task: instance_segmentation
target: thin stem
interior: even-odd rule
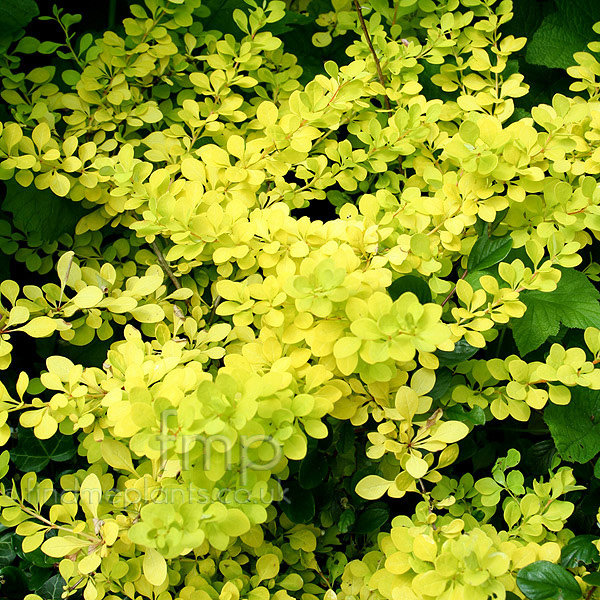
[[[207,327],[210,327],[216,315],[216,310],[218,306],[222,300],[222,296],[218,295],[215,300],[207,323]]]
[[[431,496],[429,494],[426,490],[422,480],[420,478],[416,480],[421,490],[423,496],[426,500],[428,504],[428,510],[430,514],[434,514],[434,510],[433,508]],[[432,523],[432,527],[435,531],[437,528],[435,523]]]
[[[358,0],[354,0],[354,5],[357,12],[360,24],[367,43],[374,60],[379,81],[384,89],[384,102],[387,110],[390,111],[391,107],[390,106],[389,99],[385,91],[386,84],[379,60],[374,48],[365,22],[362,13]]]
[[[497,358],[500,354],[501,346],[502,346],[507,329],[507,327],[504,327],[501,331],[498,340],[498,345],[496,349],[496,356]]]
[[[109,30],[113,30],[115,25],[116,19],[116,0],[109,0],[108,15],[108,28]]]
[[[82,576],[77,582],[68,587],[65,591],[68,594],[79,586],[79,584],[83,582],[85,578],[85,576]]]
[[[177,289],[181,289],[181,284],[175,276],[172,270],[166,260],[159,247],[155,240],[149,244],[157,258],[160,265],[164,272],[169,278]]]
[[[597,586],[592,586],[586,595],[585,600],[591,600],[592,597],[597,588]]]
[[[391,25],[393,26],[396,23],[398,10],[399,0],[396,0],[395,5],[392,23]]]
[[[447,296],[441,304],[442,307],[450,300],[455,293],[457,288],[457,283],[452,290]],[[468,269],[465,269],[465,270],[459,280],[463,280],[466,276],[468,272]]]
[[[83,532],[77,532],[71,529],[56,524],[49,520],[45,518],[41,515],[33,510],[21,504],[20,503],[20,508],[27,514],[33,517],[52,528],[52,529],[64,531],[73,535],[77,535],[93,543],[99,542],[98,538],[90,535]]]

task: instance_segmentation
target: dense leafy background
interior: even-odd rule
[[[581,390],[567,407],[551,405],[524,424],[510,419],[477,430],[460,444],[460,458],[454,469],[455,478],[467,473],[483,475],[509,447],[520,450],[529,478],[546,473],[556,452],[575,467],[576,478],[588,487],[586,493],[574,492],[570,495],[576,503],[575,532],[583,535],[596,533],[595,524],[600,486],[600,462],[593,464],[600,450],[600,399],[597,391]],[[387,525],[391,514],[411,514],[415,501],[410,498],[366,503],[354,491],[357,481],[376,471],[365,457],[366,435],[345,422],[329,420],[329,435],[321,441],[312,440],[305,458],[293,464],[289,486],[292,503],[281,508],[295,523],[310,523],[324,515],[337,522],[347,548],[346,559],[360,557],[367,535]],[[531,87],[530,93],[516,101],[515,119],[527,115],[535,104],[550,103],[554,93],[567,93],[571,80],[565,69],[574,64],[573,53],[584,50],[593,37],[592,24],[600,19],[600,3],[590,0],[515,0],[515,17],[506,27],[506,32],[529,39],[510,68],[523,74]],[[441,370],[432,395],[436,401],[449,388],[449,368],[472,356],[486,358],[507,354],[514,349],[531,360],[546,353],[552,342],[561,341],[567,348],[581,345],[581,329],[600,324],[599,292],[579,271],[564,270],[558,290],[552,295],[531,291],[522,296],[529,310],[514,328],[481,352],[463,342],[451,353],[439,352]],[[0,217],[15,229],[20,252],[16,252],[15,237],[0,227],[0,279],[11,278],[24,283],[36,283],[43,256],[36,251],[44,243],[51,243],[66,234],[71,234],[86,209],[56,195],[8,182],[2,186]],[[1,598],[22,598],[24,588],[52,600],[60,597],[63,582],[52,561],[39,551],[23,554],[18,536],[8,530],[0,533]],[[286,50],[296,55],[303,70],[303,83],[324,71],[324,61],[349,62],[344,51],[356,32],[335,38],[332,46],[313,48],[308,40],[319,30],[315,17],[331,8],[326,0],[313,0],[304,11],[293,4],[286,18],[271,27],[284,42]],[[9,443],[12,474],[30,471],[55,479],[78,468],[73,439],[58,434],[46,441],[38,440],[29,430],[17,428]],[[0,6],[0,49],[5,49],[27,29],[28,34],[44,40],[60,41],[62,33],[54,21],[34,20],[39,15],[51,15],[52,1],[6,0]],[[100,364],[109,344],[96,339],[82,355],[55,338],[19,341],[14,354],[13,368],[4,375],[7,387],[14,386],[19,370],[41,371],[45,356],[62,353],[86,364]],[[78,33],[99,34],[108,27],[119,32],[119,22],[128,14],[129,2],[81,3],[74,0],[58,3],[65,11],[84,15],[77,27]],[[205,4],[211,11],[205,26],[238,36],[239,32],[230,18],[232,9],[245,6],[242,0],[208,0]],[[573,593],[573,581],[557,565],[522,572],[522,590],[533,598],[539,593],[535,578],[555,578],[562,581],[564,599]],[[342,203],[356,200],[357,195],[334,189],[328,196],[330,202],[296,210],[294,214],[325,220],[334,216]],[[480,248],[470,256],[469,270],[487,270],[512,252],[502,239],[494,238],[494,248]],[[429,288],[410,276],[396,280],[389,291],[393,298],[410,289],[426,303]],[[481,425],[483,411],[454,408],[453,418]],[[27,58],[30,68],[40,61],[59,65],[52,51]],[[597,562],[597,557],[587,544],[584,563]],[[430,97],[445,95],[432,84],[424,91]],[[336,574],[338,557],[330,557],[329,571]],[[596,259],[599,253],[597,240],[591,250]],[[105,239],[118,235],[106,228]],[[7,115],[6,107],[0,107],[0,119]],[[574,565],[568,555],[564,567]]]

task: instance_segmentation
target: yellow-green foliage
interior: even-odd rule
[[[39,247],[33,267],[48,279],[42,286],[2,281],[1,369],[10,368],[13,338],[57,336],[83,349],[95,339],[112,341],[105,363],[86,368],[63,356],[47,356],[46,372],[19,376],[16,393],[2,388],[2,442],[7,443],[15,410],[22,425],[44,440],[59,432],[77,437],[81,468],[55,482],[27,474],[14,486],[4,481],[1,522],[23,536],[23,550],[40,549],[58,562],[70,593],[82,589],[85,600],[154,598],[161,600],[359,599],[480,600],[519,592],[514,579],[520,568],[538,559],[556,561],[571,532],[564,526],[574,507],[563,495],[577,488],[570,468],[560,467],[526,487],[514,453],[483,480],[444,474],[475,424],[446,415],[477,407],[490,420],[525,420],[548,403],[567,405],[573,385],[599,390],[600,330],[585,330],[586,350],[554,344],[546,358],[531,361],[515,355],[456,360],[449,389],[436,401],[431,397],[441,356],[469,346],[479,350],[526,313],[525,292],[552,293],[566,269],[581,265],[594,275],[586,249],[600,232],[600,109],[595,58],[582,52],[573,71],[575,97],[559,95],[524,118],[515,117],[513,99],[527,94],[528,85],[506,65],[526,41],[501,33],[512,14],[510,0],[376,1],[364,19],[383,75],[383,84],[364,34],[347,48],[348,65],[325,64],[325,71],[304,85],[298,82],[302,69],[267,27],[285,17],[284,2],[254,3],[232,14],[242,39],[200,27],[201,0],[147,0],[125,20],[123,36],[110,31],[72,53],[77,69],[58,73],[53,66],[20,71],[20,55],[33,42],[21,40],[4,68],[1,94],[12,116],[0,125],[0,177],[67,198],[87,209],[74,235]],[[293,524],[278,508],[292,461],[306,456],[308,438],[325,439],[330,416],[368,430],[367,456],[379,470],[361,478],[355,490],[364,498],[423,496],[413,515],[398,515],[336,582],[323,575],[317,554],[338,551],[336,523]],[[331,12],[321,14],[315,44],[324,46],[347,31],[361,32],[353,1],[334,0]],[[325,222],[295,215],[294,210],[323,203],[332,188],[343,199],[336,218]],[[474,259],[475,245],[483,238],[508,241],[507,251],[490,265]],[[421,94],[426,65],[442,65],[431,82],[457,99],[429,99]],[[424,283],[425,295],[409,290],[393,298],[387,288],[406,274]],[[119,227],[119,241],[101,241],[106,228]],[[49,507],[52,490],[67,491]]]

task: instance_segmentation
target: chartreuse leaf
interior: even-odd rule
[[[565,568],[545,560],[541,560],[528,565],[520,570],[517,576],[517,584],[520,590],[531,600],[545,600],[549,599],[564,600],[576,600],[581,597],[581,590],[574,576],[568,571]]]
[[[377,499],[384,495],[389,489],[393,482],[387,480],[377,475],[368,475],[361,480],[360,480],[356,486],[355,491],[359,496],[368,500],[372,500]]]
[[[129,448],[123,443],[113,439],[107,438],[101,442],[101,451],[104,461],[109,465],[117,470],[128,471],[135,474],[135,470],[133,466],[131,455]]]
[[[561,277],[555,290],[551,292],[543,292],[535,290],[528,290],[521,293],[519,298],[527,307],[524,316],[511,322],[513,326],[513,335],[520,354],[524,355],[539,347],[549,336],[557,334],[561,323],[570,328],[584,329],[588,327],[600,327],[600,306],[599,302],[600,294],[584,273],[571,269],[561,268]]]
[[[48,539],[42,544],[41,549],[45,554],[51,557],[60,558],[72,554],[85,547],[89,546],[89,541],[72,535],[70,536],[55,536]]]
[[[600,562],[600,554],[593,542],[598,540],[598,537],[593,535],[579,535],[570,539],[568,543],[561,549],[561,566],[568,568],[576,567],[581,564],[588,565],[592,563]]]
[[[143,560],[143,571],[144,575],[150,584],[154,586],[161,586],[167,577],[167,565],[164,557],[153,548],[147,548]]]
[[[511,249],[513,243],[512,239],[509,235],[500,237],[489,237],[485,235],[477,239],[469,255],[468,259],[467,268],[469,272],[487,269],[499,263],[507,256]]]
[[[51,461],[63,462],[72,458],[76,453],[76,449],[72,437],[63,435],[58,433],[48,439],[43,440],[36,437],[31,429],[19,427],[16,447],[10,451],[10,457],[12,461],[19,470],[26,472],[32,471],[36,472],[44,468]]]
[[[256,570],[260,581],[272,579],[279,573],[280,567],[280,562],[278,558],[275,554],[269,553],[260,557],[257,561],[256,566]]]
[[[559,454],[564,459],[571,462],[585,463],[593,458],[600,450],[600,391],[583,388],[578,386],[571,389],[571,399],[568,405],[548,404],[544,411],[544,418],[549,428]]]
[[[98,506],[102,492],[100,481],[96,475],[92,473],[85,478],[81,484],[79,493],[80,499],[80,503],[84,510],[94,518],[98,518]]]

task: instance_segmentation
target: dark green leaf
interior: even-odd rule
[[[389,507],[382,503],[377,502],[368,504],[366,509],[361,513],[359,515],[353,527],[353,531],[358,534],[366,534],[377,530],[383,526],[387,521],[389,517]]]
[[[595,572],[584,576],[583,581],[589,585],[600,587],[600,572]]]
[[[434,402],[440,400],[446,393],[449,389],[452,381],[453,374],[451,370],[445,367],[442,367],[435,371],[436,380],[433,388],[428,395],[433,398]]]
[[[536,475],[545,475],[551,467],[553,459],[556,453],[556,449],[552,439],[545,439],[531,445],[531,446],[527,451],[526,457],[528,465]]]
[[[572,462],[584,463],[592,459],[600,450],[600,390],[592,390],[576,386],[571,389],[571,401],[566,405],[547,404],[544,413],[544,418],[549,428],[557,449],[561,457],[566,460]]]
[[[54,565],[55,559],[46,555],[39,548],[31,552],[25,553],[22,549],[22,542],[24,538],[16,534],[15,533],[12,537],[13,550],[18,557],[36,566],[43,567],[49,567]]]
[[[443,351],[439,350],[435,353],[439,360],[439,367],[452,367],[458,365],[458,364],[471,358],[479,349],[470,345],[470,344],[463,339],[460,339],[455,345],[455,349],[452,351]]]
[[[38,471],[44,468],[51,460],[60,462],[68,460],[76,454],[76,449],[71,436],[66,436],[58,433],[49,439],[45,440],[41,440],[36,437],[31,429],[19,427],[18,432],[18,441],[17,445],[10,453],[10,457],[18,469],[25,472],[30,471]]]
[[[595,478],[600,479],[600,457],[596,462],[594,468],[594,477],[597,477]]]
[[[331,204],[336,207],[340,207],[349,202],[351,202],[350,196],[346,193],[339,190],[331,190],[327,192],[327,198]]]
[[[392,299],[395,300],[399,298],[403,293],[408,292],[414,293],[422,304],[428,303],[432,301],[432,295],[429,286],[425,280],[416,276],[410,275],[406,275],[395,280],[388,288],[388,292]]]
[[[17,39],[23,28],[34,18],[40,13],[37,4],[32,0],[3,0],[0,3],[0,46],[7,47],[13,39]]]
[[[339,425],[337,432],[338,432],[336,444],[336,451],[340,454],[352,453],[354,451],[356,434],[355,433],[354,426],[348,421],[342,421]]]
[[[561,565],[567,568],[577,567],[581,564],[588,565],[594,562],[600,562],[600,554],[593,542],[598,540],[598,536],[588,535],[579,535],[570,539],[568,543],[561,549]]]
[[[529,0],[513,0],[513,18],[506,25],[504,30],[507,34],[511,34],[516,37],[527,36],[531,36],[539,26],[543,19],[543,11],[540,3]]]
[[[499,263],[507,256],[511,249],[513,244],[511,236],[495,237],[489,237],[485,235],[476,241],[469,255],[467,266],[468,271],[485,270]]]
[[[283,483],[284,496],[280,504],[283,511],[289,519],[295,523],[300,523],[305,524],[310,522],[313,518],[315,514],[315,502],[312,492],[304,489],[294,481],[288,481]]]
[[[551,292],[543,292],[535,290],[528,290],[521,293],[519,298],[527,307],[525,315],[521,318],[513,321],[513,335],[520,353],[524,355],[539,347],[550,336],[557,334],[561,323],[571,328],[584,329],[588,327],[600,327],[600,305],[598,301],[600,294],[585,274],[575,270],[561,268],[562,275],[556,289]]]
[[[561,599],[562,600],[578,600],[581,596],[581,591],[579,585],[572,574],[562,567],[548,561],[537,561],[521,569],[517,576],[517,584],[520,590],[531,600]]]
[[[0,566],[6,566],[12,563],[16,556],[12,541],[13,533],[9,533],[0,537]]]
[[[35,591],[43,587],[55,574],[55,570],[52,568],[45,568],[34,565],[31,565],[29,569],[29,588]]]
[[[3,597],[13,598],[21,600],[28,589],[27,580],[23,571],[13,566],[7,566],[0,569],[0,595]]]
[[[63,592],[64,591],[65,581],[58,573],[45,582],[41,587],[36,590],[36,593],[46,600],[60,600]]]
[[[328,465],[325,456],[321,453],[317,451],[309,452],[301,462],[299,470],[299,478],[298,480],[301,487],[308,490],[316,487],[324,481],[328,471]]]
[[[13,180],[6,181],[7,193],[1,208],[13,213],[15,226],[28,235],[33,234],[38,234],[46,241],[50,242],[56,240],[61,234],[74,232],[76,224],[87,211],[81,205],[68,199],[57,196],[50,190],[38,190],[33,184],[26,188],[21,186]]]
[[[494,221],[490,223],[478,217],[474,225],[474,229],[479,237],[486,235],[487,237],[491,237],[495,229],[502,221],[507,214],[509,209],[507,206],[506,208],[496,212],[496,215]],[[518,60],[508,60],[504,73],[507,75],[510,71],[510,75],[519,71]]]
[[[565,69],[574,64],[573,54],[580,51],[587,51],[586,44],[596,38],[591,27],[596,21],[600,20],[600,4],[595,0],[557,0],[558,10],[546,16],[540,26],[535,32],[528,43],[526,56],[528,62],[553,68],[560,68]]]
[[[341,514],[338,521],[338,529],[340,533],[344,533],[348,532],[354,523],[356,519],[355,512],[353,508],[346,508]]]
[[[500,287],[505,287],[507,284],[499,276],[497,271],[497,267],[492,267],[492,268],[484,270],[469,271],[464,279],[472,287],[474,291],[476,291],[482,288],[480,281],[481,277],[485,276],[489,276],[493,277],[497,280]]]
[[[301,13],[289,10],[286,10],[285,17],[275,23],[268,24],[265,29],[271,32],[273,35],[278,36],[285,33],[294,31],[299,26],[305,25],[311,22],[313,20],[309,16]]]
[[[450,420],[456,420],[475,425],[484,425],[486,421],[485,414],[482,408],[477,406],[470,410],[466,409],[463,405],[456,405],[444,410],[445,417]]]

